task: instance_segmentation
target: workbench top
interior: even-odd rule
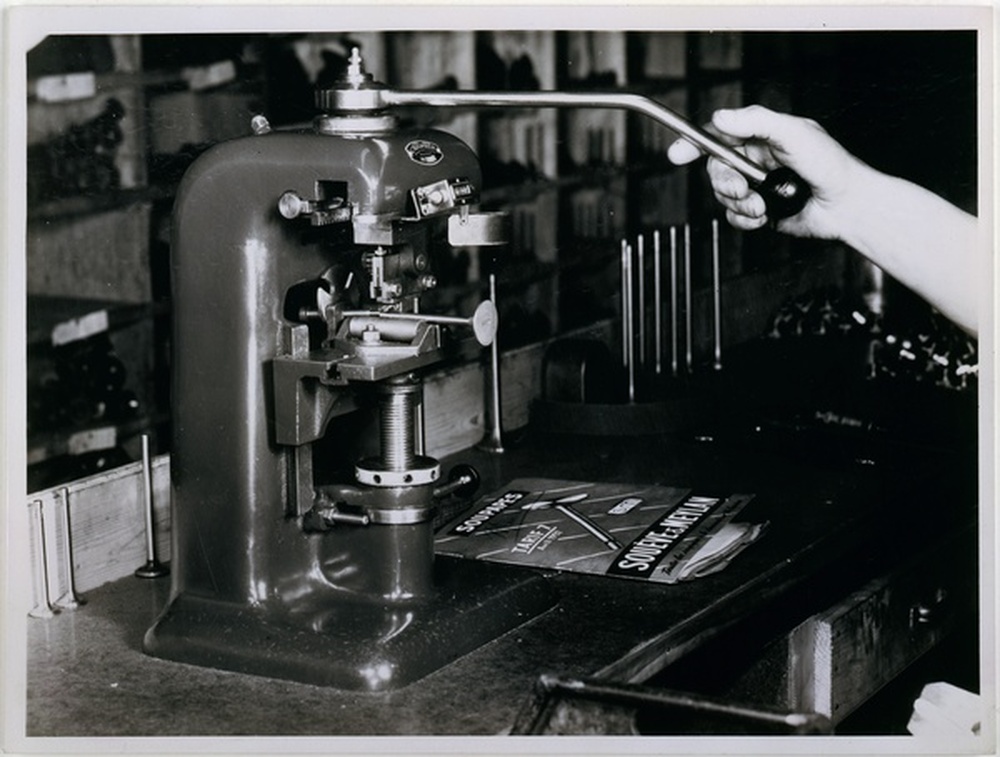
[[[810,582],[821,574],[843,576],[842,592],[921,539],[931,539],[935,527],[918,515],[944,490],[953,494],[952,514],[971,509],[955,505],[976,489],[974,477],[960,486],[946,455],[926,454],[927,464],[913,465],[913,451],[897,456],[829,459],[795,445],[773,444],[751,432],[726,439],[708,431],[691,436],[595,437],[532,435],[522,442],[510,438],[506,454],[492,456],[474,449],[453,459],[477,465],[486,492],[520,476],[699,486],[710,482],[715,489],[756,493],[739,520],[770,523],[766,533],[721,572],[676,585],[648,585],[630,580],[559,573],[546,576],[560,598],[553,609],[414,684],[392,693],[357,693],[201,668],[148,657],[141,652],[141,639],[167,599],[170,579],[122,579],[89,592],[84,607],[28,623],[27,736],[415,735],[500,734],[510,729],[541,673],[643,682],[684,655],[778,604],[791,605],[804,617],[822,597],[810,589]]]

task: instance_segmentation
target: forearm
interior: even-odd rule
[[[977,219],[930,192],[908,181],[880,173],[866,166],[859,166],[853,189],[834,212],[834,225],[840,238],[902,283],[921,294],[942,313],[971,333],[977,332],[979,230]]]

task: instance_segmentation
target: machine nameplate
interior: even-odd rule
[[[413,140],[405,145],[405,150],[410,159],[414,162],[423,165],[433,166],[437,164],[443,159],[444,155],[440,146],[435,142],[428,140]]]

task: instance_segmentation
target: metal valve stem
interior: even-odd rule
[[[63,487],[60,496],[62,503],[65,533],[63,543],[63,558],[65,565],[65,578],[67,587],[65,592],[54,604],[61,609],[75,609],[84,604],[84,600],[76,592],[73,562],[72,537],[70,510],[70,491],[68,487]]]
[[[43,501],[35,499],[29,505],[32,523],[32,533],[35,545],[33,585],[34,591],[34,604],[28,615],[34,618],[50,618],[54,616],[56,611],[51,604],[49,586],[43,508]]]
[[[158,560],[156,553],[155,532],[155,519],[153,495],[153,477],[149,443],[149,436],[145,433],[142,437],[142,466],[143,504],[145,520],[146,554],[146,563],[135,570],[134,575],[139,578],[148,579],[163,577],[169,575],[169,568]]]

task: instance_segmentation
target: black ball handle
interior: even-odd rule
[[[781,166],[768,172],[763,181],[753,188],[763,197],[769,218],[773,221],[777,221],[797,215],[805,206],[812,197],[812,191],[810,185],[793,170],[785,166]]]

